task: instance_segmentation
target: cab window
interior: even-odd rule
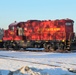
[[[64,24],[68,26],[71,25],[73,24],[69,22],[68,22]]]
[[[9,30],[14,30],[14,26],[13,26],[9,28],[11,29]]]

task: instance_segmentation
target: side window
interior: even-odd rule
[[[11,29],[9,30],[14,30],[14,26],[13,26],[9,28]]]
[[[12,30],[14,30],[14,27],[12,27]]]
[[[22,36],[24,31],[23,28],[19,27],[17,27],[17,34],[20,36]]]

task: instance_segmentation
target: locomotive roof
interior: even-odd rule
[[[13,22],[15,23],[11,23],[9,26],[17,25],[19,22]]]
[[[8,26],[10,27],[15,26],[20,22],[16,22],[16,21],[12,23]]]
[[[28,20],[26,22],[39,22],[42,21],[42,22],[45,22],[45,21],[59,21],[62,20],[62,21],[72,21],[72,22],[75,22],[73,20],[67,18],[67,19],[56,19],[56,20]],[[14,22],[9,25],[9,28],[10,26],[15,26],[18,25],[19,23],[23,23],[23,22],[16,22],[16,21]],[[25,23],[25,22],[24,23]]]

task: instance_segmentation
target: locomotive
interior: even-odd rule
[[[73,29],[74,21],[70,19],[58,19],[54,20],[29,20],[25,22],[16,22],[16,21],[13,23],[12,23],[9,25],[7,30],[3,30],[2,33],[3,31],[3,35],[1,35],[0,40],[0,47],[10,49],[8,48],[12,48],[18,50],[21,48],[25,49],[30,47],[31,48],[45,48],[45,50],[50,51],[59,49],[62,50],[70,50],[74,48],[73,46],[75,45],[75,39],[74,41],[75,37],[74,31]]]

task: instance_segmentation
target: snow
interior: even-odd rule
[[[76,53],[58,53],[44,52],[32,52],[26,51],[24,52],[20,51],[22,52],[16,51],[0,51],[0,75],[9,75],[7,74],[11,71],[15,71],[21,68],[21,67],[26,66],[30,67],[31,70],[35,72],[33,73],[38,72],[39,74],[40,75],[76,75],[76,72],[68,71],[73,69],[76,70]],[[26,74],[28,73],[24,74],[25,75],[32,75],[30,74]],[[19,73],[18,75],[20,75]]]

